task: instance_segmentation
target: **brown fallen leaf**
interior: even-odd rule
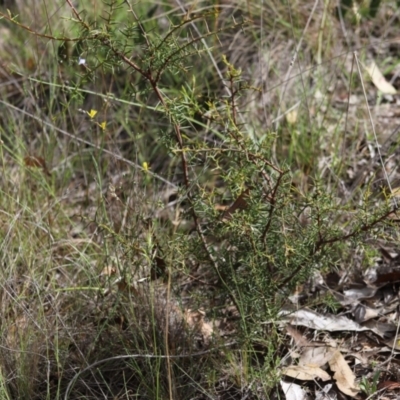
[[[232,217],[233,213],[237,210],[244,210],[248,208],[247,198],[248,199],[250,195],[250,189],[248,188],[244,190],[231,206],[223,213],[222,218],[224,220],[230,220]]]
[[[345,394],[351,397],[356,397],[360,390],[358,386],[355,381],[356,378],[353,372],[345,360],[343,356],[339,350],[336,350],[333,355],[329,362],[330,367],[334,374],[334,378],[340,391]]]
[[[293,365],[286,368],[283,372],[284,375],[291,377],[296,379],[309,381],[310,380],[321,379],[322,381],[326,381],[331,379],[330,375],[320,367],[313,365]]]
[[[385,284],[390,282],[391,283],[399,282],[400,280],[400,272],[398,271],[393,271],[395,272],[386,273],[378,275],[377,279],[372,283],[375,285],[380,285]]]
[[[389,390],[398,389],[400,388],[400,384],[399,382],[391,381],[384,381],[378,384],[378,390],[382,390],[385,389]]]
[[[47,167],[45,160],[41,157],[31,156],[29,155],[24,158],[24,162],[25,166],[33,168],[38,168],[42,169],[44,173],[48,176],[52,176],[51,175]]]
[[[309,342],[301,333],[301,332],[291,325],[289,323],[285,328],[288,334],[289,335],[294,339],[295,343],[298,347],[304,347],[308,345],[310,343]]]
[[[330,361],[335,354],[336,350],[333,347],[323,346],[319,343],[309,342],[307,346],[311,346],[305,348],[299,360],[299,364],[290,366],[283,371],[284,375],[301,380],[308,380],[321,379],[323,382],[331,379],[330,375],[322,368]]]
[[[321,367],[325,366],[332,358],[335,355],[336,349],[326,346],[318,346],[320,347],[314,346],[316,347],[309,347],[304,350],[299,360],[299,365],[311,365]],[[310,346],[313,344],[311,341]]]

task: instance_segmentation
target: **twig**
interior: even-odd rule
[[[309,256],[313,256],[320,250],[327,245],[332,244],[338,242],[343,242],[351,238],[356,236],[362,232],[366,232],[371,230],[374,226],[381,222],[385,220],[392,214],[396,213],[397,209],[397,206],[382,215],[368,224],[364,224],[347,234],[326,239],[322,238],[316,242],[310,251]],[[289,276],[284,279],[278,287],[278,289],[282,289],[297,275],[304,266],[304,264],[300,264]]]

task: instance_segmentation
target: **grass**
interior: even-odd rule
[[[388,217],[396,210],[390,200],[378,202],[369,192],[373,170],[349,193],[353,177],[364,170],[359,164],[371,159],[370,122],[359,106],[353,108],[348,95],[361,93],[357,75],[347,67],[355,44],[364,58],[373,41],[367,33],[376,29],[384,47],[394,34],[381,24],[387,12],[398,18],[393,3],[382,4],[376,17],[355,22],[349,11],[340,22],[330,4],[299,2],[291,6],[271,0],[265,3],[238,1],[231,5],[216,1],[200,1],[183,10],[174,2],[133,4],[113,2],[109,5],[87,0],[74,9],[72,4],[17,4],[8,12],[1,6],[2,28],[10,39],[0,43],[1,66],[0,131],[1,136],[0,253],[1,338],[0,395],[6,399],[137,398],[143,399],[268,398],[278,395],[279,369],[286,350],[283,336],[277,324],[278,312],[298,285],[308,281],[316,271],[340,269],[358,245],[363,244],[367,255],[374,252],[365,242],[369,236],[394,234]],[[343,108],[335,106],[343,98]]]

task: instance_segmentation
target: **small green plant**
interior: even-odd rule
[[[380,374],[379,370],[373,374],[372,381],[364,376],[361,380],[360,385],[361,390],[368,396],[371,396],[375,394],[378,390],[378,386]]]

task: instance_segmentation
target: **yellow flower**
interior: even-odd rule
[[[102,121],[104,122],[98,124],[101,129],[104,130],[105,130],[106,126],[106,121]]]
[[[97,111],[92,109],[91,108],[90,112],[87,112],[87,113],[91,119],[93,119],[97,113]]]

